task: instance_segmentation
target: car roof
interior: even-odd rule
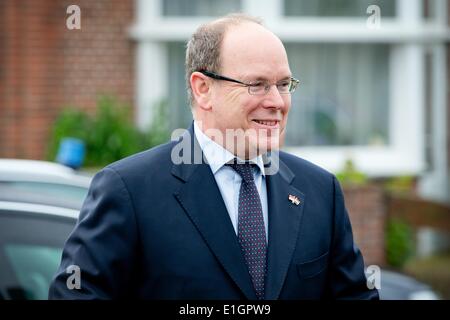
[[[52,194],[47,194],[44,192],[25,190],[20,189],[12,187],[5,185],[0,182],[0,201],[8,201],[24,203],[30,203],[46,205],[72,209],[76,210],[80,210],[82,206],[83,202],[78,199],[66,196],[56,196]]]
[[[60,164],[46,161],[19,159],[0,159],[0,181],[27,181],[65,184],[87,188],[89,187],[92,178],[80,174],[76,171],[70,168]]]
[[[79,215],[79,210],[77,210],[55,206],[39,204],[32,203],[28,203],[9,201],[0,201],[0,215],[4,211],[13,212],[30,213],[60,217],[64,217],[73,219],[77,219]]]

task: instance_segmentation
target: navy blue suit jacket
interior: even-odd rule
[[[170,153],[177,142],[171,142],[109,165],[95,176],[81,212],[78,223],[66,243],[59,269],[50,287],[49,297],[55,299],[133,298],[156,299],[257,299],[237,238],[216,182],[208,164],[173,164]],[[367,289],[362,255],[354,243],[349,218],[345,208],[343,195],[338,183],[333,175],[306,161],[280,151],[280,166],[277,174],[267,176],[268,211],[269,215],[268,264],[265,294],[266,299],[378,299],[378,291]],[[78,265],[81,271],[81,288],[69,290],[65,282],[70,275],[65,269],[71,265]],[[297,196],[301,203],[297,205],[288,200],[289,195]],[[188,132],[194,138],[192,125]],[[196,140],[192,139],[194,147],[198,147]]]

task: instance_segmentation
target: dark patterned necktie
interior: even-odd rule
[[[244,164],[227,164],[231,167],[241,176],[242,180],[239,196],[238,219],[238,240],[246,262],[252,281],[258,299],[264,299],[264,286],[266,271],[266,260],[267,250],[262,207],[258,191],[255,184],[252,169],[252,164],[246,163]]]

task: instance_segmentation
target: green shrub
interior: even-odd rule
[[[86,143],[86,157],[84,162],[84,166],[97,167],[101,167],[130,155],[144,150],[166,141],[169,136],[164,115],[161,115],[165,106],[162,101],[155,109],[155,116],[151,126],[147,132],[141,132],[133,123],[131,111],[131,107],[119,104],[114,98],[108,97],[101,97],[98,101],[95,116],[90,116],[86,113],[74,108],[68,108],[64,110],[54,123],[51,139],[49,145],[48,160],[55,160],[61,138],[67,137],[73,137],[81,139]]]
[[[155,105],[154,109],[153,120],[146,134],[145,135],[145,139],[146,143],[150,146],[155,146],[163,143],[169,140],[168,115],[167,111],[168,109],[168,104],[165,98]]]
[[[350,160],[346,160],[343,170],[337,173],[336,177],[341,184],[344,185],[348,186],[350,185],[354,186],[354,185],[358,186],[365,185],[368,181],[368,179],[365,174],[357,170],[356,169],[354,164],[352,160],[348,159]]]
[[[384,186],[385,190],[389,192],[390,193],[398,195],[406,195],[411,194],[414,192],[415,182],[415,177],[411,176],[396,176],[398,177],[393,177],[385,181]]]
[[[409,225],[405,223],[398,219],[389,219],[387,224],[387,228],[385,236],[386,238],[386,256],[388,264],[394,267],[401,268],[413,254],[413,247],[414,243],[413,238],[413,233]]]
[[[87,152],[86,165],[91,166],[100,165],[102,166],[120,159],[139,151],[145,149],[140,133],[131,122],[131,118],[130,107],[124,106],[120,106],[115,100],[105,97],[100,99],[98,103],[96,115],[92,122],[92,127],[87,142]]]

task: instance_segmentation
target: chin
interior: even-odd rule
[[[235,154],[241,157],[248,159],[252,159],[258,156],[266,153],[280,148],[280,130],[278,129],[269,130],[265,129],[257,129],[251,128],[245,130],[245,136],[241,136],[244,131],[239,131],[242,134],[237,134],[237,143],[235,146],[236,150]]]
[[[280,147],[280,141],[279,137],[274,137],[265,141],[260,144],[263,148],[267,149],[267,151],[278,150]]]
[[[271,151],[278,150],[280,147],[280,138],[279,136],[273,137],[260,139],[251,144],[252,148],[253,154],[260,155],[262,155],[266,153]]]

